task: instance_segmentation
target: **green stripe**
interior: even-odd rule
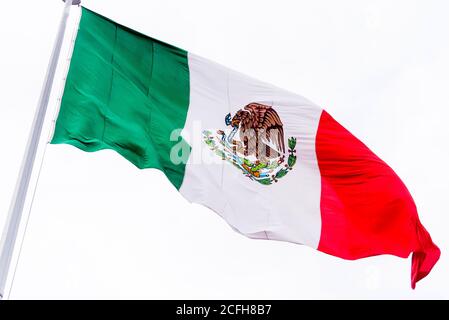
[[[163,171],[177,189],[181,186],[185,169],[185,161],[177,165],[170,160],[170,152],[175,145],[180,143],[184,150],[191,150],[185,141],[170,141],[171,131],[184,127],[189,103],[189,74],[187,52],[180,49],[143,35],[101,16],[83,7],[81,20],[68,74],[53,138],[51,144],[67,143],[89,152],[105,149],[113,149],[139,168],[156,168]],[[187,159],[189,154],[184,154],[182,158]]]

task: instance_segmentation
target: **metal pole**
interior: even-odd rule
[[[72,4],[79,4],[80,0],[65,0],[65,4],[58,31],[49,63],[38,104],[34,117],[16,186],[11,202],[9,212],[7,217],[0,244],[0,300],[4,295],[8,273],[11,263],[18,231],[27,194],[34,163],[45,117],[55,73],[63,41],[67,21]]]

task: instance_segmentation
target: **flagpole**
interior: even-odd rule
[[[47,71],[34,117],[28,140],[15,189],[11,202],[9,212],[5,224],[0,244],[0,300],[4,297],[5,290],[8,274],[11,264],[13,253],[29,185],[40,138],[48,104],[57,65],[64,37],[67,22],[71,6],[80,4],[80,0],[64,0],[65,4],[58,31],[54,44]]]

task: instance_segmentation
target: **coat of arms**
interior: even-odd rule
[[[278,114],[273,107],[258,103],[251,103],[238,111],[233,116],[230,114],[225,115],[225,124],[231,129],[223,130],[219,130],[214,133],[209,130],[203,131],[203,137],[204,141],[212,151],[223,159],[229,162],[241,170],[247,177],[264,185],[269,185],[286,175],[293,168],[296,163],[296,138],[291,136],[288,140],[288,158],[285,162],[286,147],[285,149],[283,124]]]

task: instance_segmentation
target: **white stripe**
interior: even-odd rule
[[[182,134],[192,147],[192,151],[180,191],[189,201],[205,205],[220,215],[237,231],[251,238],[274,239],[309,245],[314,248],[318,246],[321,228],[320,202],[321,180],[315,150],[315,138],[322,109],[304,98],[251,78],[189,53],[190,87],[190,104],[185,127]],[[252,101],[274,106],[283,123],[286,148],[288,137],[297,137],[296,153],[298,157],[296,166],[286,176],[271,185],[263,185],[251,180],[230,163],[220,160],[205,144],[201,138],[201,131],[205,129],[217,130],[226,128],[224,120],[227,113],[233,114]]]

